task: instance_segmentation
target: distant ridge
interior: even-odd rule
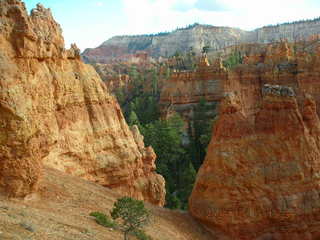
[[[250,31],[242,30],[238,28],[226,27],[219,27],[206,24],[195,23],[182,28],[178,28],[170,32],[163,32],[152,34],[115,36],[102,43],[99,47],[91,49],[87,49],[83,52],[82,56],[86,62],[99,62],[103,63],[123,55],[130,54],[134,54],[139,51],[144,51],[153,57],[168,57],[174,55],[176,51],[185,52],[191,48],[199,54],[204,46],[210,46],[210,49],[217,50],[221,49],[225,47],[242,43],[267,43],[280,41],[286,39],[291,42],[306,39],[320,34],[320,17],[308,20],[302,20],[274,25],[270,25]]]
[[[291,22],[287,22],[276,24],[272,24],[264,26],[261,28],[276,27],[277,27],[285,25],[299,24],[304,23],[310,23],[320,21],[320,17],[316,17],[318,18],[311,19],[307,19],[299,20]]]

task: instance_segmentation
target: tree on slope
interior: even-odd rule
[[[124,240],[128,240],[129,234],[134,234],[138,232],[142,232],[142,228],[149,222],[150,213],[145,207],[143,201],[136,200],[129,197],[124,197],[119,199],[115,202],[114,207],[112,210],[111,215],[114,220],[120,220],[120,229],[124,235]]]

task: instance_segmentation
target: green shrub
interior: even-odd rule
[[[105,227],[111,228],[115,228],[117,227],[116,223],[107,216],[105,214],[98,212],[93,212],[89,214],[91,215],[90,216],[96,217],[95,218],[96,222],[101,225]]]
[[[135,231],[134,231],[132,235],[133,235],[139,240],[152,240],[152,238],[146,234],[143,230],[137,230]]]

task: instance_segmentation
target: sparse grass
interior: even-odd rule
[[[95,217],[96,222],[101,225],[108,228],[116,228],[117,226],[117,224],[107,216],[104,214],[100,212],[94,212],[90,213],[90,217],[91,216]]]

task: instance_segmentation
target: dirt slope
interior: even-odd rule
[[[93,211],[109,212],[119,195],[113,191],[94,183],[70,176],[56,170],[50,169],[45,169],[45,173],[42,181],[40,184],[40,191],[23,199],[8,199],[4,194],[0,194],[0,240],[44,240],[48,239],[53,240],[111,240],[122,239],[121,233],[115,230],[111,230],[98,225],[88,214]],[[147,233],[151,235],[155,240],[208,240],[215,239],[202,227],[191,218],[187,213],[178,211],[173,211],[158,207],[147,205],[152,212],[152,223],[147,229]]]

